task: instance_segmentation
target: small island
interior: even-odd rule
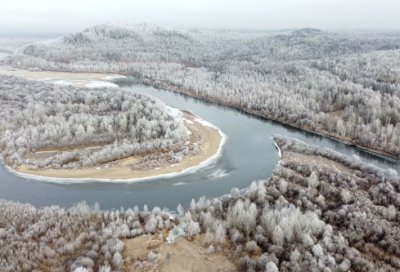
[[[187,143],[182,147],[183,151],[173,156],[173,160],[159,163],[152,167],[148,167],[142,163],[148,158],[145,156],[134,156],[116,160],[111,162],[84,168],[74,169],[76,170],[57,169],[35,170],[29,169],[27,165],[22,165],[15,168],[18,172],[32,175],[50,177],[59,178],[78,179],[87,178],[99,180],[120,180],[132,181],[171,174],[178,174],[197,167],[204,164],[209,160],[217,156],[220,152],[221,147],[224,141],[224,136],[220,130],[213,126],[207,126],[196,116],[188,112],[184,112],[184,122],[190,133]],[[190,143],[197,143],[199,150],[194,154],[183,154]],[[42,152],[37,152],[31,157],[38,157],[49,154],[47,150]]]

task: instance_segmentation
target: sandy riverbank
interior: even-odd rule
[[[58,170],[54,169],[40,170],[29,170],[26,165],[19,166],[16,170],[17,172],[27,174],[38,176],[58,178],[75,178],[80,179],[85,178],[111,180],[130,180],[139,179],[182,172],[197,166],[216,156],[220,150],[220,146],[225,138],[218,128],[209,126],[200,119],[192,114],[184,113],[184,119],[189,120],[184,123],[191,132],[188,142],[193,143],[200,141],[202,138],[201,151],[197,154],[184,157],[180,162],[172,163],[166,163],[154,169],[143,171],[138,170],[134,171],[130,169],[129,165],[137,161],[140,157],[131,157],[112,162],[107,165],[99,165],[83,169],[71,170]]]
[[[5,71],[10,74],[23,76],[29,79],[38,79],[36,80],[45,79],[78,79],[76,80],[83,79],[107,79],[119,77],[123,77],[125,76],[115,74],[89,73],[82,73],[62,72],[40,71],[18,70],[9,70],[5,70]]]

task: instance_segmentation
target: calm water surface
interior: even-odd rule
[[[278,153],[271,138],[270,134],[280,134],[295,138],[308,143],[330,148],[347,155],[355,154],[365,161],[386,168],[391,167],[399,172],[400,168],[398,164],[370,154],[358,149],[333,140],[248,114],[231,108],[184,95],[139,84],[121,87],[136,92],[146,93],[163,101],[170,106],[182,109],[189,109],[204,119],[219,127],[228,137],[220,158],[215,163],[193,173],[184,174],[173,178],[163,178],[133,183],[106,183],[93,181],[81,184],[56,184],[21,178],[9,173],[1,164],[0,169],[0,198],[32,204],[38,207],[52,205],[59,205],[65,207],[69,207],[74,203],[84,200],[92,204],[97,201],[102,209],[106,209],[123,207],[128,208],[137,205],[141,208],[145,203],[151,208],[155,206],[164,207],[175,210],[179,203],[187,207],[193,198],[197,199],[202,196],[211,197],[216,197],[230,192],[232,187],[244,188],[248,187],[252,181],[263,180],[268,178],[279,160]]]

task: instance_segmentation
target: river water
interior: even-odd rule
[[[189,109],[196,114],[217,126],[227,135],[228,139],[222,150],[221,157],[213,164],[192,173],[187,173],[171,178],[157,178],[153,180],[131,183],[108,183],[92,181],[78,184],[59,184],[27,179],[16,176],[5,169],[3,165],[0,166],[0,198],[25,203],[30,203],[38,207],[52,205],[58,205],[68,207],[77,202],[84,200],[90,204],[96,202],[100,204],[101,209],[107,209],[124,207],[129,208],[138,205],[141,209],[145,203],[151,208],[155,206],[164,207],[174,211],[179,203],[187,207],[193,198],[197,200],[200,196],[215,197],[229,193],[232,188],[237,187],[241,189],[248,187],[254,181],[267,179],[279,160],[278,152],[271,138],[270,134],[280,134],[295,138],[308,143],[330,148],[348,155],[356,155],[366,162],[372,163],[383,168],[392,168],[399,172],[400,168],[399,164],[365,152],[352,146],[269,120],[245,113],[238,110],[185,95],[158,89],[140,84],[136,84],[129,86],[120,86],[126,89],[136,92],[146,93],[163,101],[170,106],[182,109]]]

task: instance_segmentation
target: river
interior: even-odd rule
[[[151,208],[155,206],[166,207],[174,211],[179,203],[187,207],[193,198],[197,200],[200,196],[216,197],[229,193],[232,188],[237,187],[241,189],[248,187],[254,181],[267,179],[279,160],[278,152],[271,138],[270,134],[279,134],[295,138],[308,143],[330,148],[347,155],[357,155],[365,162],[372,163],[383,168],[392,168],[399,172],[400,168],[399,164],[371,154],[349,145],[324,137],[256,116],[228,107],[185,95],[140,84],[136,84],[129,86],[120,86],[126,89],[136,92],[146,93],[163,101],[170,106],[182,109],[189,109],[197,115],[219,127],[229,138],[223,148],[221,156],[215,163],[193,173],[184,174],[171,178],[162,178],[132,183],[107,183],[94,181],[76,184],[59,184],[21,178],[7,171],[2,164],[0,168],[0,198],[32,204],[37,207],[53,205],[59,205],[63,207],[69,207],[76,202],[85,201],[91,204],[97,201],[102,209],[121,208],[129,208],[138,205],[141,209],[145,203]]]

